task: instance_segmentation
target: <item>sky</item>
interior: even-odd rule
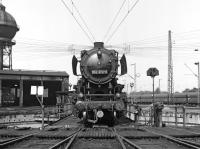
[[[6,7],[6,11],[14,16],[20,29],[17,33],[14,39],[17,43],[13,48],[13,69],[45,70],[66,71],[70,76],[70,83],[75,84],[78,78],[72,75],[71,60],[73,55],[72,48],[79,49],[74,53],[79,57],[79,50],[93,45],[93,41],[103,41],[107,45],[111,45],[115,46],[117,50],[125,45],[130,45],[130,53],[126,54],[129,75],[133,76],[133,64],[136,63],[137,73],[137,91],[152,90],[152,79],[146,75],[146,71],[151,67],[156,67],[159,71],[159,75],[155,79],[155,88],[158,87],[158,83],[160,79],[161,90],[167,91],[168,57],[168,31],[171,30],[172,34],[174,86],[174,91],[182,91],[186,88],[190,88],[197,87],[197,79],[193,73],[186,67],[186,65],[195,73],[197,73],[197,67],[194,63],[200,60],[200,51],[196,52],[193,50],[200,48],[200,0],[139,0],[135,7],[131,9],[136,0],[72,0],[64,0],[66,5],[74,16],[80,22],[82,17],[90,31],[86,31],[87,33],[91,32],[95,39],[90,41],[73,17],[66,8],[61,0],[3,0],[2,2]],[[125,90],[129,92],[131,91],[129,84],[134,81],[128,75],[119,78],[120,82],[126,84]],[[124,4],[107,37],[106,35],[107,31],[113,20],[123,3]],[[128,12],[128,14],[124,21],[120,22]],[[77,9],[81,17],[78,16]],[[82,27],[86,30],[82,23]]]

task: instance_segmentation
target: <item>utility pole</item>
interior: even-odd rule
[[[137,83],[136,85],[137,81],[137,76],[138,78],[136,71],[136,63],[132,64],[130,64],[134,66],[134,90],[135,94],[137,90]]]
[[[174,91],[174,87],[173,76],[173,67],[172,52],[172,45],[171,36],[171,32],[169,29],[168,36],[168,105],[172,100],[173,95]]]
[[[136,99],[135,93],[136,95],[137,89],[137,76],[138,78],[136,71],[136,63],[132,64],[130,64],[134,66],[134,101],[136,100],[135,97]]]
[[[193,63],[198,66],[198,77],[197,75],[198,79],[198,93],[197,106],[200,106],[200,67],[199,62],[195,62],[197,63]]]
[[[137,83],[136,85],[137,80],[136,67],[136,62],[134,65],[134,85],[135,83],[134,87],[134,91],[136,94],[137,88]]]

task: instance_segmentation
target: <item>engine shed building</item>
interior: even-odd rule
[[[44,89],[44,105],[56,105],[56,91],[67,91],[68,89],[69,80],[69,76],[66,72],[62,71],[33,71],[11,70],[0,70],[0,106],[35,106],[39,105],[39,104],[35,95],[31,95],[31,86],[41,86],[43,83]]]

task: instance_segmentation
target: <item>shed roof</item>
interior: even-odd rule
[[[69,74],[67,72],[63,71],[54,71],[38,70],[0,70],[0,75],[15,75],[20,76],[18,75],[23,76],[42,76],[57,77],[69,77]]]

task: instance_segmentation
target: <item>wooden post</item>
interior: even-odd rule
[[[44,95],[43,97],[44,93],[43,91],[41,98],[41,104],[42,102],[41,106],[42,110],[41,108],[42,112],[42,130],[44,130],[44,119],[45,115],[44,117],[45,113],[44,100]],[[44,84],[42,76],[41,78],[41,86],[45,87],[44,86]]]
[[[23,81],[20,77],[20,93],[19,102],[19,106],[22,107],[23,105]]]
[[[44,130],[44,121],[45,109],[44,105],[42,105],[41,109],[42,107],[42,130]]]
[[[183,109],[183,127],[185,127],[186,119],[186,111],[184,106],[182,107]]]
[[[177,116],[177,107],[175,105],[175,126],[177,126],[177,119],[178,121]]]

